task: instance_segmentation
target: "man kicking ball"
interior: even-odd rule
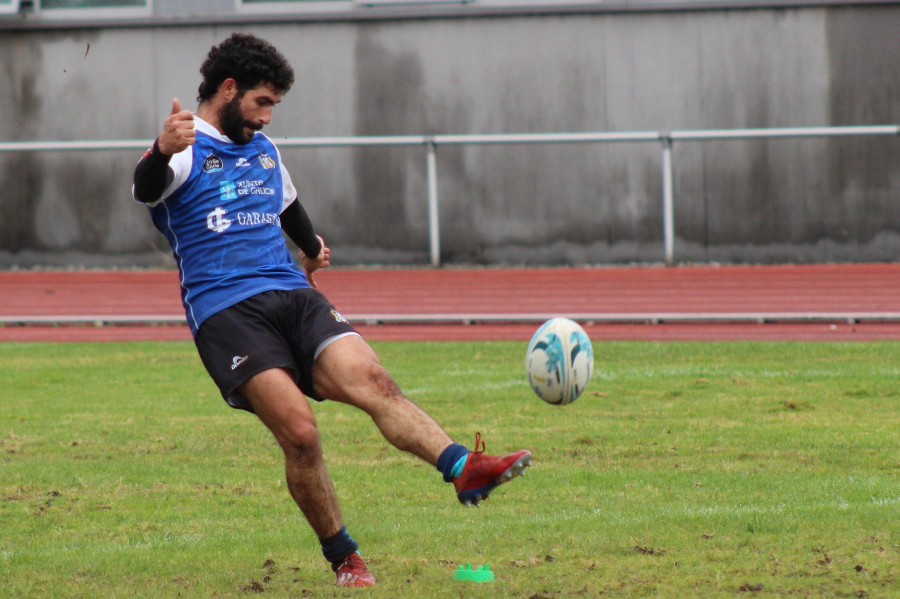
[[[343,521],[333,484],[325,467],[317,425],[308,399],[339,401],[366,411],[389,443],[432,464],[454,485],[460,503],[477,506],[495,487],[521,474],[532,461],[527,449],[500,457],[485,456],[483,443],[477,435],[474,451],[454,442],[432,417],[407,398],[379,361],[374,351],[317,289],[313,272],[330,264],[330,250],[314,229],[274,143],[259,131],[270,122],[274,108],[294,83],[294,72],[284,57],[268,42],[250,35],[235,34],[211,49],[200,70],[202,76],[196,113],[183,109],[176,99],[157,139],[137,165],[134,176],[133,197],[148,206],[154,224],[168,239],[180,273],[182,300],[201,360],[230,406],[254,413],[273,434],[284,453],[288,490],[319,539],[324,556],[332,565],[339,586],[369,586],[375,583]],[[284,233],[301,249],[299,267],[286,245]]]

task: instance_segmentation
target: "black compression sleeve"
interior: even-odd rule
[[[142,202],[147,203],[153,202],[159,199],[166,187],[170,184],[174,177],[174,173],[169,167],[170,157],[160,152],[157,139],[152,148],[139,162],[135,169],[134,176],[134,192],[135,198]]]
[[[311,222],[307,214],[303,208],[299,200],[295,200],[281,213],[280,217],[283,230],[288,236],[304,253],[308,257],[314,258],[318,255],[321,248],[321,244],[315,233]]]

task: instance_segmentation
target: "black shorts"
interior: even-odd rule
[[[318,401],[324,399],[315,392],[312,379],[312,366],[319,353],[332,341],[342,336],[356,333],[352,326],[336,311],[322,294],[313,289],[299,289],[288,291],[267,291],[251,297],[213,315],[203,322],[196,336],[195,342],[203,363],[229,405],[235,408],[253,411],[237,389],[253,376],[265,370],[281,367],[292,371],[299,388],[308,396]]]

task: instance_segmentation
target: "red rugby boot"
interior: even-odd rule
[[[523,449],[517,452],[500,457],[489,456],[484,454],[484,445],[480,433],[476,434],[475,450],[469,453],[462,473],[453,480],[459,501],[464,504],[479,506],[480,501],[487,498],[493,489],[517,476],[524,475],[525,468],[531,465],[531,452]]]
[[[331,566],[336,575],[337,577],[336,586],[353,587],[365,587],[375,585],[375,580],[374,575],[368,570],[366,565],[358,552],[354,552],[345,558],[340,564]]]

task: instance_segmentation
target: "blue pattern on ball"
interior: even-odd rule
[[[571,362],[574,363],[575,357],[582,351],[586,353],[589,361],[593,361],[593,351],[591,343],[588,337],[584,332],[578,331],[573,331],[571,335],[570,342],[573,347],[571,354]]]
[[[557,373],[557,380],[561,380],[561,373],[564,369],[565,365],[562,344],[562,340],[555,334],[551,333],[548,338],[544,349],[547,355],[547,371]]]

